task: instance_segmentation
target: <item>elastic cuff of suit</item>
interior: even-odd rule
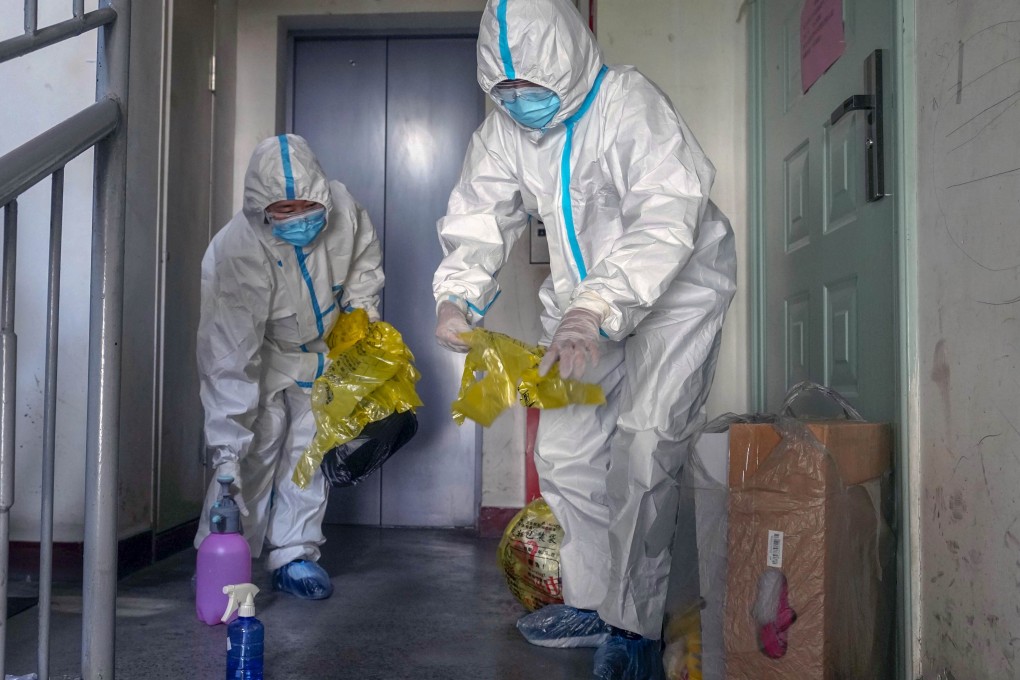
[[[573,309],[582,309],[592,312],[598,316],[600,326],[605,323],[606,319],[611,315],[612,309],[608,303],[596,293],[589,291],[585,291],[575,296],[570,303],[566,311]]]

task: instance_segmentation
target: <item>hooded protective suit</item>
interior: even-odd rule
[[[201,309],[197,346],[202,401],[205,411],[205,438],[214,466],[235,463],[239,466],[241,494],[249,513],[242,523],[254,557],[260,555],[265,538],[272,550],[266,565],[271,571],[295,559],[317,560],[322,542],[321,523],[325,510],[327,487],[319,471],[308,489],[299,489],[290,479],[297,462],[316,431],[309,396],[313,380],[323,373],[327,348],[324,340],[341,310],[359,307],[376,316],[384,278],[381,266],[381,250],[367,212],[359,206],[340,182],[329,182],[305,140],[295,135],[283,135],[262,141],[254,151],[245,178],[243,209],[213,239],[202,262]],[[327,225],[313,242],[301,249],[274,236],[264,210],[274,202],[291,199],[313,201],[327,208]],[[208,532],[208,513],[219,486],[212,480],[195,544],[196,548]]]
[[[677,503],[676,479],[703,415],[703,405],[713,378],[724,315],[735,290],[735,242],[727,220],[708,198],[715,170],[665,94],[633,67],[606,67],[598,45],[568,0],[488,0],[478,39],[478,83],[487,94],[502,80],[525,79],[554,91],[562,101],[560,111],[542,131],[520,126],[497,104],[471,139],[462,174],[437,229],[446,254],[434,278],[434,293],[440,302],[452,296],[464,301],[475,323],[500,294],[496,276],[533,214],[545,221],[551,256],[551,275],[540,292],[546,343],[567,310],[594,310],[602,319],[601,359],[584,377],[601,382],[609,402],[601,408],[573,407],[543,413],[538,435],[537,462],[543,494],[566,531],[561,551],[564,598],[570,606],[596,610],[609,624],[653,638],[660,637]]]

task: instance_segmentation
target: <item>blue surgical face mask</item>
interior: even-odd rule
[[[283,218],[277,218],[270,215],[268,217],[274,236],[295,246],[304,247],[313,242],[326,225],[326,211],[324,207],[319,207]]]
[[[558,112],[561,104],[559,97],[552,91],[540,86],[530,86],[528,87],[506,88],[497,87],[494,91],[495,96],[501,101],[502,105],[509,115],[526,127],[537,129],[542,129],[551,122]]]

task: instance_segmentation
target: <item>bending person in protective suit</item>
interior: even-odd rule
[[[478,83],[496,104],[472,138],[461,176],[437,229],[446,255],[434,277],[439,343],[458,352],[468,350],[460,335],[481,319],[500,293],[496,277],[533,214],[545,221],[551,256],[551,275],[542,288],[544,343],[549,348],[539,372],[558,370],[562,376],[601,383],[608,403],[600,408],[577,406],[542,413],[536,457],[542,492],[565,531],[560,557],[565,606],[548,607],[522,618],[517,626],[529,641],[543,646],[596,646],[596,678],[659,678],[662,673],[660,642],[678,499],[676,480],[703,416],[703,405],[713,379],[724,316],[735,290],[735,244],[728,221],[708,198],[715,170],[667,97],[634,67],[607,67],[597,44],[569,0],[488,0],[478,39]]]
[[[323,373],[327,348],[324,340],[342,309],[365,308],[371,320],[378,320],[379,294],[384,284],[379,243],[366,211],[359,206],[341,183],[328,181],[305,139],[295,135],[282,135],[262,141],[255,149],[245,176],[243,208],[213,239],[202,262],[201,309],[197,346],[202,401],[205,411],[205,439],[218,475],[233,476],[235,499],[242,510],[244,533],[256,558],[266,543],[274,588],[308,599],[325,599],[333,593],[330,578],[318,564],[328,486],[319,470],[306,490],[291,481],[296,464],[317,430],[309,400],[313,381]],[[208,513],[219,492],[215,477],[209,489],[195,542],[196,548],[208,533]]]

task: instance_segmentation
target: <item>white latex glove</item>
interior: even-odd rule
[[[366,312],[370,323],[374,323],[380,321],[381,317],[379,313],[375,308],[371,307],[366,307]]]
[[[538,371],[540,376],[545,376],[556,361],[559,360],[559,374],[564,379],[580,379],[588,367],[597,363],[599,356],[599,328],[602,320],[599,314],[588,309],[577,308],[568,310],[561,320],[554,334],[548,350],[541,361]]]
[[[459,335],[472,331],[465,313],[456,303],[444,299],[437,308],[437,323],[435,333],[438,343],[445,348],[452,351],[463,353],[468,352],[470,348]]]
[[[227,460],[216,466],[216,477],[229,476],[233,478],[233,482],[230,485],[231,494],[242,516],[247,517],[249,513],[243,499],[239,463],[233,460]]]

